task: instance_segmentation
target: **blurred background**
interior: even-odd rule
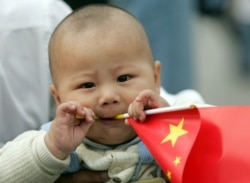
[[[195,72],[197,80],[197,89],[203,96],[208,103],[217,105],[246,104],[250,105],[250,76],[242,69],[240,44],[235,34],[232,30],[228,21],[221,17],[197,16],[195,19],[195,28],[194,32],[195,44]]]
[[[193,33],[194,37],[195,71],[197,80],[197,89],[203,96],[208,103],[219,105],[241,105],[250,104],[250,51],[249,47],[250,41],[250,0],[242,0],[220,1],[216,1],[222,3],[216,7],[216,3],[214,6],[203,3],[200,3],[199,11],[194,18],[194,29]]]

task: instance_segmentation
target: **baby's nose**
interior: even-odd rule
[[[113,88],[109,88],[107,89],[103,89],[101,92],[99,102],[100,105],[109,105],[119,103],[120,98],[118,93],[117,92],[114,88],[112,89]]]

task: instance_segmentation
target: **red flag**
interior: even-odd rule
[[[246,183],[250,182],[250,106],[220,106],[218,107],[211,107],[193,108],[151,115],[148,115],[146,123],[139,123],[128,117],[130,123],[147,147],[172,183]]]

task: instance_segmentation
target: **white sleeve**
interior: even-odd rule
[[[70,156],[65,160],[60,160],[54,157],[48,150],[46,146],[44,141],[44,137],[46,132],[42,131],[27,131],[19,136],[14,140],[7,143],[4,147],[0,149],[0,174],[1,182],[15,183],[18,182],[32,182],[41,183],[54,182],[60,175],[66,169],[70,162]]]

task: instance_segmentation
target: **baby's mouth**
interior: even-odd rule
[[[115,120],[115,117],[98,117],[99,120]]]
[[[112,125],[110,124],[115,125],[117,125],[125,122],[123,121],[125,120],[119,119],[114,118],[116,117],[104,117],[106,118],[103,117],[98,119],[95,121],[106,125]]]
[[[106,120],[104,119],[111,120],[118,120],[125,119],[129,117],[128,113],[120,113],[112,116],[110,115],[111,116],[105,115],[97,115],[99,116],[94,119],[102,119]]]
[[[110,117],[98,117],[96,118],[103,119],[116,120],[124,119],[129,117],[130,116],[126,113],[122,114],[117,114],[116,116]]]
[[[98,116],[94,116],[95,121],[96,120],[101,120],[99,119],[104,120],[115,120],[124,119],[128,117],[129,117],[127,113],[123,114],[119,114],[115,116],[110,117]],[[77,114],[75,117],[78,119],[84,119],[84,117],[81,117],[83,116]]]

